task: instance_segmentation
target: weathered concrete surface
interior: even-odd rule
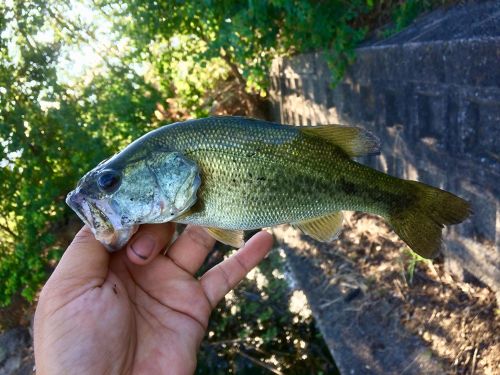
[[[386,40],[368,43],[357,50],[357,61],[348,71],[344,80],[333,90],[330,86],[330,73],[321,53],[275,60],[272,71],[272,96],[275,120],[284,123],[303,125],[338,123],[360,125],[378,135],[381,140],[382,151],[380,156],[362,161],[384,172],[407,179],[417,180],[448,190],[471,201],[474,212],[473,218],[460,225],[450,227],[445,234],[445,262],[455,274],[464,278],[472,275],[495,291],[500,300],[500,1],[489,1],[437,11],[420,20],[407,30]],[[293,273],[309,299],[315,316],[341,372],[346,374],[373,373],[387,374],[414,373],[438,374],[444,373],[439,363],[427,355],[419,339],[404,332],[395,320],[382,314],[388,306],[373,306],[367,311],[360,309],[363,299],[345,302],[339,290],[331,289],[323,296],[322,288],[325,276],[314,264],[313,256],[297,249],[282,236],[283,246],[287,251]],[[326,296],[335,302],[326,308],[322,298]]]
[[[25,375],[32,374],[34,366],[32,354],[30,350],[31,337],[28,329],[20,327],[8,330],[0,335],[0,375]]]
[[[409,29],[389,39],[365,45],[357,50],[357,61],[349,70],[344,80],[334,89],[330,89],[330,74],[321,53],[304,55],[287,60],[283,59],[274,61],[272,92],[275,119],[282,122],[302,125],[336,123],[359,124],[381,137],[382,155],[364,161],[381,170],[403,178],[418,180],[450,191],[471,201],[474,212],[473,218],[460,225],[447,229],[445,254],[446,261],[457,274],[473,275],[496,291],[500,299],[500,52],[500,1],[490,1],[437,11],[422,19]]]
[[[341,255],[332,251],[331,245],[314,241],[290,227],[279,227],[272,230],[286,254],[287,261],[299,287],[305,291],[316,321],[331,352],[341,374],[420,375],[418,374],[439,375],[446,373],[442,365],[420,338],[408,332],[401,323],[401,302],[389,296],[380,297],[370,293],[364,293],[357,285],[358,281],[362,284],[368,282],[358,270],[343,259]],[[332,278],[326,278],[320,263],[314,255],[320,253],[336,258],[336,268],[333,272],[335,277],[344,279],[344,283],[332,283]],[[342,284],[350,287],[342,291]]]

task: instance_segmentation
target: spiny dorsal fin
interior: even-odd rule
[[[335,212],[328,215],[296,223],[292,223],[293,226],[301,229],[304,233],[317,240],[323,242],[329,242],[336,239],[343,227],[343,215],[341,211]]]
[[[317,126],[301,127],[300,131],[306,134],[312,135],[323,139],[341,148],[348,155],[352,157],[379,153],[379,141],[373,134],[361,128],[341,125],[326,125],[324,126]]]
[[[243,239],[244,234],[242,230],[232,230],[217,228],[206,227],[206,229],[210,235],[220,242],[233,247],[238,248],[242,247],[244,244],[244,237]]]

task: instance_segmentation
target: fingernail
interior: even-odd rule
[[[155,247],[155,240],[148,235],[143,235],[136,239],[131,245],[131,250],[140,258],[144,260],[148,259],[151,255]]]

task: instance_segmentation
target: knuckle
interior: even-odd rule
[[[250,271],[249,267],[246,266],[243,262],[238,255],[240,254],[236,254],[234,259],[236,264],[237,264],[240,269],[242,270],[245,275]]]
[[[220,271],[224,284],[225,289],[228,291],[232,288],[231,279],[230,281],[230,276],[223,264],[219,264],[217,267],[221,270]]]
[[[71,244],[72,246],[77,245],[84,245],[89,244],[89,243],[94,241],[94,236],[91,230],[88,226],[84,226],[75,236]]]

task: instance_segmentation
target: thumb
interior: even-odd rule
[[[78,285],[88,284],[92,287],[102,285],[107,276],[110,258],[110,255],[101,243],[95,239],[94,235],[88,226],[84,226],[76,235],[72,242],[67,249],[51,277],[52,281],[74,283]]]

